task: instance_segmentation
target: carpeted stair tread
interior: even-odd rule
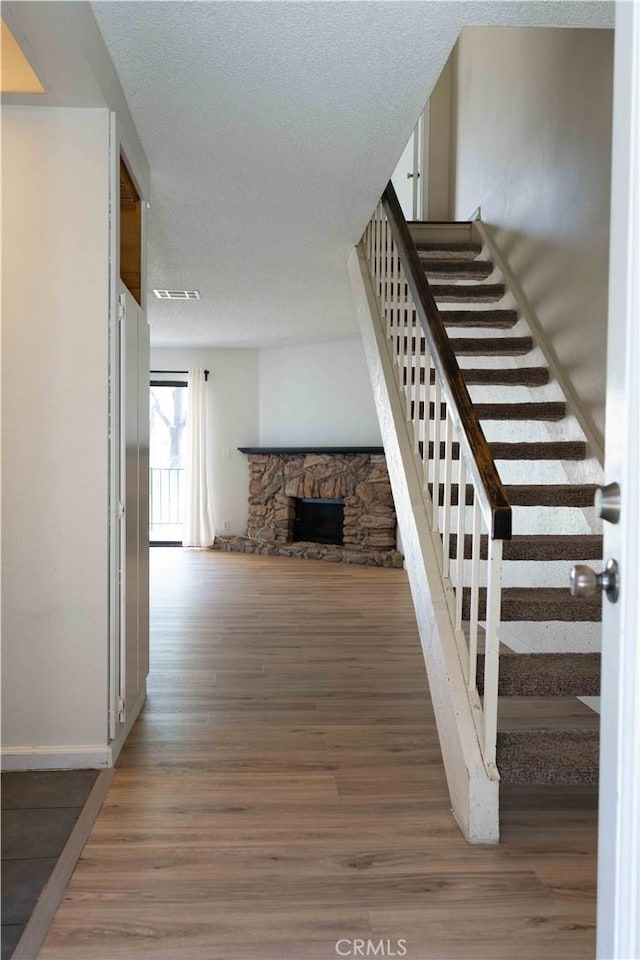
[[[533,588],[511,587],[502,590],[501,599],[501,619],[504,623],[517,621],[530,622],[556,621],[563,622],[599,622],[601,618],[602,595],[588,598],[574,598],[566,587],[537,587]],[[470,620],[470,587],[463,590],[463,620]],[[481,588],[479,592],[479,615],[482,620],[485,616],[486,604],[486,588]]]
[[[460,356],[519,356],[530,352],[533,348],[532,338],[527,336],[519,337],[484,337],[480,338],[458,337],[451,337],[449,341],[454,353]],[[405,355],[410,348],[412,353],[416,348],[423,354],[425,350],[425,338],[421,336],[417,337],[406,336],[402,338]],[[396,337],[396,342],[400,341],[401,337]]]
[[[598,783],[598,762],[599,740],[598,732],[594,730],[542,730],[525,731],[502,731],[497,734],[497,765],[503,784],[563,784],[570,785]]]
[[[545,561],[562,560],[573,561],[602,559],[603,539],[601,535],[594,534],[562,535],[516,535],[503,543],[503,556],[506,561]],[[464,552],[466,560],[472,558],[472,535],[465,535]],[[480,546],[480,559],[487,559],[488,537],[482,536]],[[450,537],[450,558],[455,558],[457,553],[457,534]]]
[[[490,368],[466,368],[461,370],[464,381],[468,385],[520,385],[532,387],[546,385],[550,378],[549,370],[544,367],[522,367],[518,368],[506,368],[501,370]]]
[[[520,368],[497,369],[491,368],[461,368],[462,377],[467,385],[508,385],[533,387],[546,385],[549,381],[550,377],[548,369],[544,367],[522,367]],[[421,385],[425,385],[425,368],[420,366],[419,381]],[[404,382],[407,383],[409,367],[404,366]],[[432,368],[430,372],[430,383],[433,384],[435,380],[435,372]]]
[[[482,245],[478,242],[468,241],[449,241],[435,240],[433,241],[417,241],[415,244],[418,252],[432,259],[450,259],[448,258],[461,259],[463,258],[472,260],[480,254]]]
[[[515,697],[575,697],[600,695],[600,676],[601,662],[599,653],[539,653],[531,654],[501,653],[499,663],[499,695]],[[485,654],[479,654],[477,666],[477,680],[478,692],[483,695]]]
[[[490,309],[486,310],[451,310],[439,311],[446,326],[459,328],[463,327],[507,329],[513,327],[518,321],[518,311],[511,309]]]
[[[512,506],[528,507],[537,506],[564,507],[592,507],[597,486],[593,485],[568,484],[564,485],[545,484],[543,485],[505,485],[508,500]],[[451,504],[458,505],[458,484],[452,484],[451,491]],[[466,505],[473,505],[473,488],[470,483],[466,488]],[[440,484],[439,493],[439,502],[442,507],[444,503],[444,484]],[[429,493],[433,497],[433,486],[429,484]]]
[[[503,283],[487,284],[435,284],[431,283],[430,288],[433,296],[437,302],[497,302],[505,296],[505,287]]]
[[[429,279],[487,279],[493,271],[493,264],[488,261],[473,259],[435,258],[421,259],[421,264]]]
[[[514,443],[498,442],[489,442],[489,447],[495,460],[507,460],[511,461],[522,460],[584,460],[586,456],[586,443],[582,441],[542,441],[538,442],[518,442]],[[452,458],[456,461],[459,457],[459,446],[457,442],[452,444]],[[433,441],[429,442],[429,459],[433,459]],[[440,445],[440,457],[444,459],[445,445],[443,441]],[[419,444],[419,450],[421,457],[423,452],[423,444],[422,440]]]
[[[512,420],[525,421],[560,421],[566,416],[566,404],[562,402],[549,401],[547,402],[498,403],[474,403],[474,408],[479,420],[506,421]],[[423,420],[425,404],[421,401],[419,405],[419,418]],[[430,420],[434,418],[434,404],[430,402],[429,409]],[[444,419],[446,415],[446,404],[442,404],[440,419]],[[413,419],[415,408],[415,402],[411,402],[411,416]]]
[[[506,443],[497,442],[489,444],[495,460],[534,460],[541,459],[548,460],[552,459],[559,460],[582,460],[586,458],[587,447],[585,441],[551,441],[547,442],[528,442]]]
[[[522,336],[518,337],[484,337],[480,338],[460,337],[451,337],[449,341],[455,353],[462,356],[466,355],[487,356],[491,355],[508,356],[524,355],[533,349],[533,342],[531,336]]]
[[[592,507],[597,486],[593,484],[546,484],[542,485],[507,485],[506,490],[509,501],[513,506],[541,506],[564,507]]]

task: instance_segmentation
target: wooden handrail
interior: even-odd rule
[[[460,444],[466,455],[467,462],[491,538],[497,540],[509,540],[512,533],[512,511],[489,446],[483,432],[447,334],[444,323],[430,288],[414,242],[403,214],[393,186],[390,181],[382,195],[382,202],[413,299],[417,315],[432,356],[452,418],[458,427]]]

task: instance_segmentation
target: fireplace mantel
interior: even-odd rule
[[[356,446],[310,447],[243,447],[237,448],[242,454],[259,455],[305,455],[309,454],[320,455],[326,454],[349,455],[361,455],[365,454],[376,455],[380,455],[384,454],[384,448],[381,446]]]

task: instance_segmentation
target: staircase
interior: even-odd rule
[[[558,379],[549,368],[535,329],[531,329],[496,264],[490,238],[481,223],[406,223],[389,187],[350,267],[393,487],[403,542],[454,811],[468,839],[487,843],[498,839],[498,784],[582,784],[598,782],[598,715],[574,699],[599,695],[601,598],[573,599],[568,588],[570,566],[602,557],[602,540],[592,502],[602,472]],[[487,782],[483,782],[468,727],[475,739]]]

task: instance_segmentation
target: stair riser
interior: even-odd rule
[[[597,652],[601,645],[602,625],[600,621],[588,622],[563,621],[535,622],[521,621],[501,624],[500,637],[509,649],[522,653]]]
[[[591,559],[585,559],[578,552],[572,560],[519,560],[505,559],[502,565],[502,589],[556,589],[562,585],[568,585],[571,567],[576,563],[584,562],[592,564],[599,562]],[[469,588],[472,582],[473,569],[471,560],[467,558],[464,562],[463,577],[463,584]],[[479,587],[487,587],[488,566],[486,562],[480,562]],[[450,577],[452,586],[457,587],[457,560],[452,557],[450,565]]]
[[[595,517],[590,533],[585,531],[585,518],[582,510],[569,508],[555,508],[541,507],[534,509],[518,507],[512,507],[512,519],[513,529],[517,531],[516,537],[530,536],[545,537],[555,537],[559,529],[573,531],[576,535],[590,536],[597,532],[595,528]],[[471,534],[473,530],[473,510],[467,506],[465,510],[465,534]],[[449,512],[452,531],[457,531],[458,523],[458,506],[452,506]],[[444,522],[444,508],[439,509],[440,530]],[[581,555],[577,554],[570,559],[580,562],[584,559]],[[561,584],[568,582],[568,570]],[[483,527],[482,533],[486,534],[486,528]]]

